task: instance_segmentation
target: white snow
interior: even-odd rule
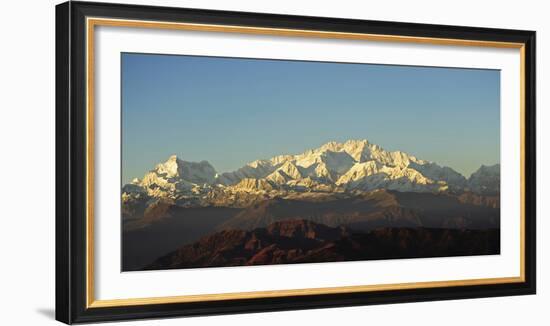
[[[295,155],[288,154],[276,156],[268,160],[257,160],[249,163],[235,171],[218,174],[208,161],[194,162],[185,161],[174,155],[170,156],[167,161],[158,164],[140,180],[136,178],[132,182],[132,187],[125,187],[130,192],[139,191],[134,187],[142,187],[150,197],[176,197],[184,195],[204,196],[214,190],[230,192],[241,191],[251,192],[304,191],[318,191],[322,189],[329,191],[340,189],[364,191],[378,189],[425,192],[444,191],[449,189],[458,190],[469,190],[477,192],[492,192],[499,191],[500,179],[500,165],[483,166],[468,179],[449,167],[443,167],[435,163],[419,159],[402,151],[386,151],[381,147],[366,140],[349,140],[343,143],[331,141],[321,146]]]

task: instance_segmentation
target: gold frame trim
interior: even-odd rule
[[[525,44],[521,43],[454,39],[374,34],[351,33],[292,29],[270,28],[226,25],[184,23],[134,20],[113,19],[89,17],[86,20],[86,48],[87,130],[86,195],[87,199],[86,222],[86,308],[96,308],[159,304],[262,298],[365,292],[426,288],[434,288],[458,286],[468,286],[525,282]],[[298,37],[308,37],[388,42],[400,42],[422,44],[503,48],[511,48],[520,50],[520,165],[520,277],[510,277],[421,282],[334,287],[246,292],[158,297],[101,300],[96,300],[94,294],[94,140],[95,134],[94,117],[94,33],[96,26],[107,26],[180,30],[210,32],[217,32]]]

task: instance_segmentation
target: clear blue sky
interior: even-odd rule
[[[467,177],[481,165],[500,163],[500,71],[485,70],[313,62],[164,55],[133,54],[123,53],[122,58],[122,171],[124,183],[143,174],[174,153],[188,161],[208,160],[219,172],[232,171],[251,161],[280,154],[299,153],[332,140],[366,139],[388,150],[401,150],[421,158],[451,167]]]

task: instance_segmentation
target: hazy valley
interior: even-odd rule
[[[390,152],[365,140],[340,143],[332,142],[297,155],[282,155],[249,163],[236,171],[220,174],[207,162],[189,162],[173,156],[122,188],[123,270],[131,270],[288,263],[338,261],[372,259],[426,257],[499,253],[500,203],[500,165],[481,167],[468,178],[453,170],[399,151]]]

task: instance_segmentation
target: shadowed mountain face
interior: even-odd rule
[[[286,220],[273,223],[264,228],[258,228],[250,231],[238,230],[226,230],[204,237],[192,244],[181,247],[149,265],[144,269],[172,269],[181,268],[278,264],[324,262],[334,262],[377,259],[431,257],[446,256],[499,254],[500,235],[497,229],[486,230],[442,229],[424,228],[380,228],[364,233],[341,227],[330,227],[305,220]]]
[[[318,229],[329,228],[352,230],[354,234],[365,233],[382,228],[395,230],[427,229],[470,230],[480,232],[498,229],[500,224],[500,211],[498,198],[465,193],[459,195],[426,193],[405,193],[394,191],[379,190],[366,193],[352,194],[345,193],[333,194],[322,193],[296,194],[283,198],[268,199],[245,208],[211,207],[181,207],[170,201],[160,201],[150,204],[141,218],[126,221],[124,225],[123,238],[123,270],[141,270],[160,257],[185,245],[191,244],[205,236],[216,233],[218,237],[225,235],[231,239],[245,236],[246,232],[272,227],[278,222],[290,220],[305,220],[315,224]],[[301,241],[300,244],[307,248],[313,242]],[[468,243],[463,251],[470,250]],[[376,248],[382,252],[384,248]],[[291,242],[296,243],[294,238]]]
[[[264,201],[248,207],[218,227],[218,230],[227,229],[242,229],[249,230],[254,228],[263,227],[280,220],[302,218],[330,226],[347,225],[352,225],[357,229],[367,230],[379,227],[413,227],[482,229],[498,227],[500,211],[489,198],[474,195],[470,197],[447,194],[421,193],[405,193],[393,191],[380,190],[356,195],[342,195],[324,196],[320,198],[311,197],[277,198]]]
[[[158,203],[145,217],[125,223],[123,227],[122,246],[122,271],[139,270],[159,257],[182,245],[196,240],[203,236],[212,232],[221,223],[226,221],[240,211],[239,209],[221,207],[187,208],[168,203]]]

